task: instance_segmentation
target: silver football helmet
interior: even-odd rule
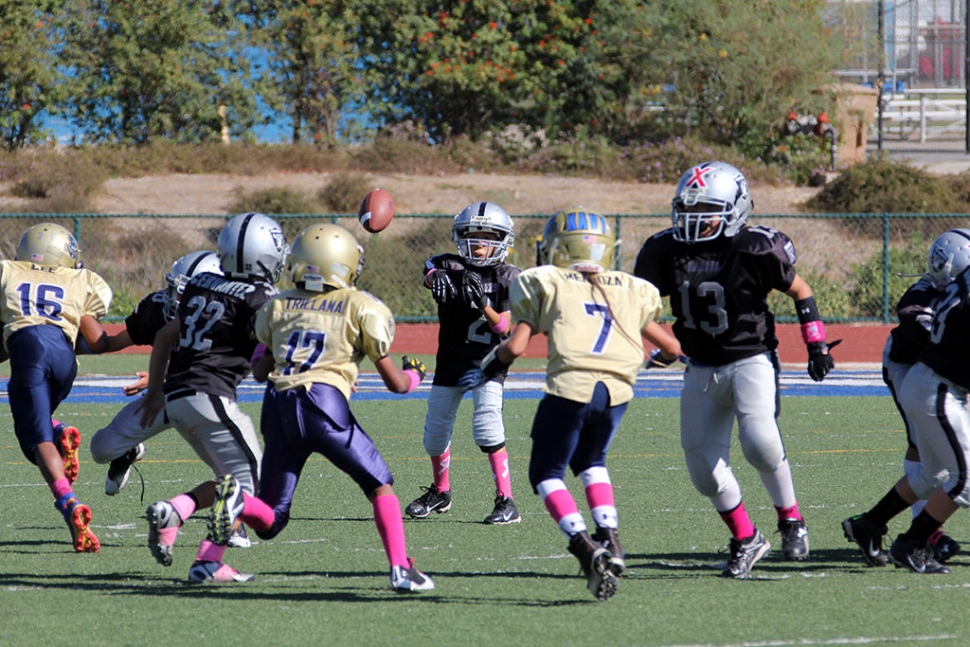
[[[937,287],[942,290],[955,279],[965,269],[970,265],[970,229],[952,229],[939,236],[931,245],[928,256],[928,274]]]
[[[676,240],[689,243],[708,241],[723,235],[732,238],[744,225],[753,205],[745,176],[736,168],[723,162],[707,162],[692,167],[680,178],[672,203],[673,236]]]
[[[222,275],[219,257],[215,252],[207,251],[195,251],[183,256],[173,263],[170,271],[166,274],[165,279],[167,285],[163,307],[163,315],[167,321],[172,320],[176,315],[180,298],[191,277],[207,272]]]
[[[226,276],[236,278],[256,278],[275,283],[279,280],[286,265],[286,261],[289,251],[282,228],[275,220],[261,213],[248,213],[235,216],[224,226],[220,234],[217,247],[222,271]]]
[[[537,260],[539,265],[551,264],[561,268],[590,273],[597,273],[613,269],[616,244],[615,234],[608,220],[602,216],[579,207],[561,210],[549,218],[544,228],[542,236],[537,243]]]
[[[502,208],[493,203],[481,201],[468,206],[455,216],[452,228],[452,240],[456,243],[459,253],[469,264],[480,267],[495,265],[503,262],[514,243],[514,233],[512,220]],[[475,255],[475,251],[485,249],[484,256]]]
[[[336,288],[348,288],[354,286],[362,270],[364,263],[363,249],[350,232],[335,224],[315,224],[307,227],[295,239],[289,261],[289,273],[293,283],[309,291],[326,292],[328,286]]]
[[[22,235],[16,250],[15,260],[32,262],[37,265],[52,267],[63,267],[76,269],[82,266],[79,258],[80,252],[75,238],[65,227],[52,223],[43,223],[32,226]]]

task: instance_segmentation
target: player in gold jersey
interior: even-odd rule
[[[98,552],[101,544],[89,527],[92,516],[90,508],[79,500],[73,491],[72,482],[77,477],[76,460],[66,453],[63,457],[51,418],[54,410],[69,394],[77,373],[75,342],[96,354],[107,350],[107,336],[99,321],[108,311],[113,292],[99,275],[81,267],[76,239],[68,230],[56,224],[44,223],[29,228],[19,241],[15,260],[0,260],[0,318],[2,322],[4,347],[9,356],[11,376],[7,387],[15,433],[24,456],[39,468],[55,499],[55,507],[63,516],[71,532],[76,552]],[[80,440],[76,430],[70,428],[76,435],[70,449],[75,453]],[[65,471],[66,463],[73,468]]]
[[[415,568],[407,553],[399,500],[392,489],[393,476],[377,448],[350,411],[349,402],[363,357],[371,358],[389,391],[400,393],[412,392],[425,376],[425,367],[417,360],[404,359],[400,370],[388,354],[394,335],[394,322],[390,309],[375,297],[354,287],[363,265],[363,251],[351,233],[332,223],[309,226],[295,239],[289,265],[290,277],[297,288],[283,292],[266,303],[257,313],[254,326],[256,338],[268,351],[253,360],[253,376],[260,381],[271,381],[264,395],[260,425],[265,443],[258,498],[242,491],[233,476],[221,479],[210,519],[210,537],[217,543],[226,544],[237,517],[251,527],[261,539],[271,539],[288,525],[293,496],[306,460],[315,452],[324,456],[357,483],[372,505],[375,522],[391,567],[391,588],[400,591],[421,591],[435,588],[432,579]]]
[[[681,355],[678,341],[655,322],[661,308],[660,293],[651,283],[612,269],[616,240],[610,224],[603,216],[579,208],[560,211],[547,221],[538,250],[540,266],[522,272],[511,287],[512,315],[517,322],[510,336],[482,361],[482,367],[465,374],[460,381],[462,388],[471,388],[524,354],[532,336],[541,333],[548,337],[548,363],[545,395],[538,406],[531,434],[533,441],[529,472],[530,482],[561,530],[569,537],[569,551],[577,557],[586,576],[589,590],[601,601],[615,594],[619,576],[625,567],[623,551],[618,540],[618,520],[611,481],[605,464],[606,454],[633,393],[636,376],[645,359],[641,336],[659,347],[663,358],[672,362]],[[580,478],[596,529],[592,536],[563,480],[567,466]]]

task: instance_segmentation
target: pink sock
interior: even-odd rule
[[[222,562],[223,557],[227,547],[217,545],[206,539],[201,541],[195,561],[218,562]]]
[[[169,501],[178,513],[182,521],[184,522],[188,520],[196,510],[196,503],[194,499],[187,494],[180,494]]]
[[[49,486],[50,490],[56,500],[73,491],[70,481],[66,478],[62,478],[57,480]]]
[[[792,520],[803,520],[798,509],[797,501],[793,506],[784,508],[775,507],[779,521]]]
[[[496,486],[497,493],[504,497],[512,498],[511,481],[509,463],[509,456],[507,450],[503,449],[488,455],[489,460]]]
[[[547,493],[543,498],[545,507],[560,528],[566,535],[571,536],[586,529],[585,523],[571,494],[565,489],[559,489]]]
[[[391,566],[401,566],[408,567],[409,563],[407,555],[406,542],[399,500],[394,494],[386,494],[376,497],[372,502],[376,526],[379,533],[386,553]]]
[[[59,420],[51,418],[52,428],[52,429],[56,429],[61,423]]]
[[[596,525],[611,528],[617,528],[617,515],[612,484],[608,482],[592,483],[585,488],[587,502]]]
[[[723,512],[718,512],[730,530],[734,538],[741,540],[746,539],[754,535],[756,530],[749,517],[742,502],[731,511]]]
[[[245,523],[255,530],[260,531],[264,531],[270,529],[275,522],[275,513],[273,509],[260,499],[252,496],[247,493],[243,493],[244,505],[243,511],[239,516]]]
[[[450,481],[449,477],[450,459],[450,446],[444,453],[438,456],[432,456],[431,459],[433,470],[434,484],[439,492],[450,491]]]

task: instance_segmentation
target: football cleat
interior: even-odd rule
[[[146,511],[146,517],[149,523],[148,542],[148,547],[158,563],[166,567],[172,565],[172,552],[182,521],[179,514],[169,501],[163,500],[151,504]]]
[[[933,550],[935,560],[941,563],[945,562],[956,555],[961,551],[961,545],[940,529],[929,538],[928,543]]]
[[[217,479],[215,500],[210,510],[208,526],[209,533],[208,537],[214,544],[222,546],[228,545],[236,519],[242,511],[244,506],[243,491],[237,479],[231,475],[226,475]]]
[[[809,555],[809,543],[808,532],[804,520],[787,519],[778,522],[778,531],[781,535],[782,543],[782,555],[784,560],[789,561],[802,561],[808,559]]]
[[[730,548],[731,556],[728,561],[726,568],[722,571],[721,576],[736,579],[746,579],[750,577],[752,567],[770,551],[770,544],[760,531],[756,530],[754,535],[744,540],[734,538],[730,539]]]
[[[411,502],[405,509],[406,514],[413,518],[426,518],[433,511],[440,514],[450,510],[451,504],[451,495],[450,491],[439,492],[436,485],[432,484],[429,488],[420,487],[426,493]]]
[[[113,496],[119,492],[125,486],[128,481],[132,465],[143,458],[146,452],[143,442],[135,446],[123,455],[115,459],[110,462],[105,484],[105,493],[109,496]]]
[[[81,435],[78,429],[72,426],[61,424],[55,428],[55,435],[59,438],[58,443],[60,452],[63,459],[64,470],[65,476],[72,485],[79,476],[79,467],[78,452],[81,442]]]
[[[251,548],[252,543],[243,525],[241,525],[231,534],[228,544],[229,547],[240,548]]]
[[[235,569],[228,565],[220,562],[210,561],[196,561],[190,568],[188,576],[189,583],[201,583],[212,582],[216,583],[247,582],[253,581],[256,577],[252,574],[244,574],[240,573]]]
[[[610,553],[611,569],[616,576],[620,576],[625,569],[625,553],[619,541],[617,529],[598,526],[592,538],[603,546]]]
[[[585,530],[571,537],[568,547],[569,552],[576,556],[580,564],[582,572],[587,580],[587,587],[597,600],[606,601],[616,593],[618,586],[618,580],[611,566],[611,553],[591,538]]]
[[[73,493],[69,494],[55,502],[55,506],[62,514],[72,534],[72,543],[76,552],[83,553],[95,553],[100,551],[100,541],[89,528],[92,518],[91,508],[79,501]]]
[[[491,514],[484,519],[484,524],[497,525],[502,525],[521,522],[521,517],[513,500],[500,494],[497,494],[494,508]]]
[[[886,565],[887,559],[883,546],[883,538],[888,530],[886,526],[877,525],[868,520],[864,513],[844,520],[842,524],[844,535],[848,541],[854,542],[859,546],[860,552],[867,566],[874,567],[881,567]]]
[[[950,569],[936,561],[933,555],[933,549],[925,542],[917,540],[907,540],[901,534],[893,543],[888,553],[890,559],[897,568],[906,568],[916,574],[950,574]]]
[[[416,569],[413,559],[409,558],[409,564],[407,567],[403,566],[393,566],[391,570],[391,588],[399,592],[413,592],[430,590],[434,590],[434,583],[430,577]]]

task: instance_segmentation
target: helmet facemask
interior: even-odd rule
[[[456,244],[459,254],[468,264],[478,267],[494,266],[503,262],[514,243],[514,233],[511,219],[501,207],[489,202],[477,202],[465,208],[455,216],[452,228],[452,241]]]
[[[744,226],[753,204],[745,177],[737,168],[722,162],[709,162],[694,167],[687,171],[679,181],[672,204],[673,236],[675,240],[690,243],[709,241],[721,236],[732,237]]]

